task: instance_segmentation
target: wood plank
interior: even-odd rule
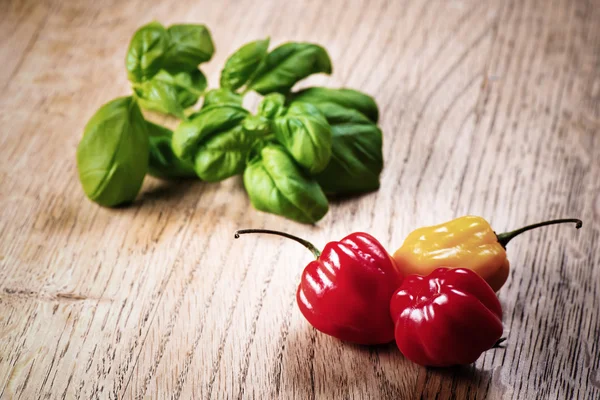
[[[600,9],[593,0],[408,2],[348,0],[291,2],[236,0],[163,2],[100,0],[93,2],[7,2],[0,13],[0,87],[0,183],[0,398],[493,398],[595,398],[600,396],[600,317],[600,247],[600,25]],[[315,41],[328,49],[335,67],[332,77],[314,76],[302,85],[350,86],[374,95],[380,105],[386,162],[380,191],[353,199],[332,201],[328,215],[315,226],[305,226],[253,210],[238,177],[216,184],[146,180],[141,196],[132,207],[110,210],[87,201],[78,183],[74,155],[85,122],[102,103],[129,92],[123,61],[128,41],[137,27],[155,18],[164,23],[201,22],[209,25],[218,51],[204,70],[214,88],[225,57],[246,41],[269,36],[274,45],[289,40]],[[321,246],[356,230],[369,231],[392,252],[411,229],[469,213],[487,217],[498,232],[552,217],[582,216],[585,228],[553,227],[530,233],[508,246],[512,274],[501,292],[507,348],[490,351],[471,366],[441,370],[421,368],[404,359],[393,344],[370,348],[345,344],[314,331],[299,313],[294,296],[300,274],[311,255],[297,245],[271,237],[249,236],[233,241],[236,228],[265,227],[293,232]]]

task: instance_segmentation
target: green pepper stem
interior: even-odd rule
[[[316,259],[319,257],[321,253],[313,244],[305,240],[293,235],[283,232],[271,230],[263,229],[243,229],[235,232],[234,236],[237,240],[241,234],[256,233],[263,233],[276,235],[285,237],[293,240],[299,243],[305,247],[312,252]]]
[[[557,219],[555,220],[546,221],[526,226],[522,228],[512,231],[496,235],[499,243],[505,248],[510,240],[522,233],[539,227],[556,224],[565,223],[576,223],[576,229],[580,229],[582,226],[582,221],[579,219]]]

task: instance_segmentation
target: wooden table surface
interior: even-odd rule
[[[311,1],[241,0],[213,1],[181,0],[169,2],[104,0],[86,1],[2,0],[0,8],[0,399],[279,398],[492,398],[600,398],[600,4],[595,0],[511,1]],[[86,122],[102,103],[130,92],[124,67],[125,50],[135,29],[154,18],[166,24],[181,22],[207,23],[218,51],[204,69],[214,88],[226,56],[247,41],[270,36],[274,45],[289,40],[314,41],[328,48],[335,68],[332,77],[316,76],[303,84],[353,87],[374,95],[381,109],[385,163],[380,191],[353,199],[333,201],[325,219],[311,227],[253,210],[238,176],[217,184],[146,180],[138,200],[130,208],[104,209],[86,199],[77,178],[75,151]],[[298,245],[269,236],[248,236],[234,242],[233,231],[239,228],[278,228],[310,239],[320,247],[353,231],[369,231],[393,252],[412,229],[466,214],[484,215],[499,232],[553,217],[581,217],[585,227],[553,226],[524,235],[510,244],[511,277],[499,294],[504,310],[506,348],[487,352],[473,366],[429,370],[406,361],[393,344],[371,348],[345,344],[315,331],[302,317],[295,302],[296,284],[311,255]]]

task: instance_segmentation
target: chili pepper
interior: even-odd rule
[[[578,219],[560,219],[543,222],[527,226],[517,230],[497,235],[486,220],[477,216],[464,216],[442,224],[418,229],[410,233],[400,248],[394,253],[393,257],[405,275],[416,274],[425,275],[440,267],[456,268],[460,267],[470,269],[476,272],[487,281],[494,291],[498,291],[506,282],[509,272],[509,263],[506,253],[506,245],[514,237],[526,231],[543,226],[561,223],[575,223],[578,230],[582,225],[582,221]]]
[[[311,251],[316,258],[305,267],[297,292],[296,299],[301,312],[311,325],[321,332],[345,341],[361,344],[377,344],[388,343],[394,340],[394,325],[389,312],[390,299],[402,281],[402,276],[393,259],[376,239],[369,234],[360,232],[350,234],[340,241],[327,243],[321,253],[315,246],[305,240],[283,232],[259,229],[237,230],[235,237],[247,233],[265,233],[279,235],[297,241]]]
[[[493,347],[498,343],[503,330],[501,305],[492,288],[477,274],[471,270],[462,268],[450,269],[440,267],[427,276],[415,275],[408,275],[390,302],[390,312],[395,323],[395,334],[396,344],[405,357],[420,365],[440,367],[473,363],[485,351]]]

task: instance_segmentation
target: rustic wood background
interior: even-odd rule
[[[600,4],[595,0],[481,1],[373,1],[181,0],[168,2],[105,0],[84,1],[0,0],[0,399],[283,398],[459,398],[523,399],[528,398],[600,398]],[[214,88],[225,57],[246,41],[270,36],[274,45],[287,40],[315,41],[328,48],[334,64],[334,75],[313,77],[308,83],[353,87],[374,95],[381,109],[386,163],[379,192],[333,203],[327,216],[315,226],[301,225],[253,210],[238,177],[219,184],[164,182],[148,178],[135,205],[120,209],[103,209],[84,197],[76,174],[75,151],[85,123],[102,103],[130,92],[123,63],[128,41],[137,27],[156,18],[165,24],[197,21],[210,26],[218,53],[204,69]],[[281,229],[306,237],[319,246],[358,230],[370,232],[393,252],[411,229],[468,213],[487,217],[498,232],[554,217],[582,217],[585,226],[578,232],[570,225],[531,232],[508,245],[512,274],[499,295],[504,307],[506,348],[488,352],[473,366],[449,369],[425,369],[406,361],[393,345],[370,348],[345,344],[312,330],[298,311],[294,296],[300,273],[312,255],[296,244],[268,236],[249,236],[233,241],[234,229],[254,227]]]

